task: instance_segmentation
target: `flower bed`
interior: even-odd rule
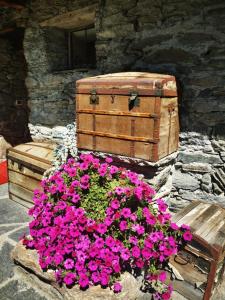
[[[68,286],[78,283],[82,289],[92,285],[111,286],[116,293],[121,291],[122,287],[119,281],[121,273],[127,270],[134,274],[143,274],[145,285],[154,295],[154,299],[169,299],[172,289],[171,285],[165,285],[166,275],[164,270],[168,262],[168,258],[177,252],[191,236],[188,226],[184,225],[180,227],[171,222],[171,217],[167,210],[167,206],[162,199],[153,200],[155,192],[149,185],[139,178],[136,173],[111,165],[111,159],[107,158],[102,164],[90,154],[83,154],[77,161],[71,158],[48,178],[42,180],[43,191],[34,191],[34,207],[30,209],[29,213],[34,219],[30,224],[30,232],[31,238],[25,238],[23,243],[30,248],[35,248],[39,255],[39,263],[43,269],[54,269],[58,283],[64,283]]]

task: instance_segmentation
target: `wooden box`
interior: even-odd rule
[[[22,144],[12,148],[9,148],[7,154],[8,169],[9,185],[9,198],[22,204],[27,207],[31,206],[33,202],[32,200],[33,196],[33,190],[40,187],[40,182],[42,178],[43,173],[48,169],[52,167],[51,162],[53,158],[53,145],[46,143],[35,143],[31,142],[31,143]]]
[[[173,286],[175,290],[190,300],[198,300],[202,299],[207,300],[210,298],[218,284],[221,283],[224,274],[225,242],[225,209],[217,205],[198,201],[194,201],[188,206],[179,212],[173,217],[173,221],[179,225],[186,224],[190,225],[193,236],[193,240],[189,242],[185,249],[179,252],[177,256],[173,257],[170,262],[176,269],[184,279],[183,281],[177,280],[173,281]]]
[[[132,72],[103,75],[82,79],[77,81],[76,86],[76,102],[77,128],[78,148],[117,154],[131,157],[144,159],[153,162],[158,160],[177,150],[178,146],[179,131],[178,110],[177,90],[175,78],[173,76],[148,73]]]

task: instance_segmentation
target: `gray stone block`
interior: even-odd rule
[[[185,173],[181,173],[181,172],[176,170],[173,175],[173,185],[178,189],[182,189],[187,190],[194,191],[200,188],[200,186],[199,181],[190,175]]]
[[[223,162],[220,157],[219,154],[206,154],[202,152],[198,151],[200,152],[195,151],[197,152],[180,152],[178,155],[178,161],[180,161],[186,164],[195,163],[193,162],[199,163],[203,163],[215,165],[213,164],[223,164]]]
[[[42,296],[36,291],[32,288],[28,287],[24,282],[16,280],[13,280],[6,285],[0,289],[0,299],[3,300],[46,300],[48,299]]]

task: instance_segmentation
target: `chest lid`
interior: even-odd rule
[[[173,97],[177,96],[177,89],[175,77],[170,75],[157,74],[153,73],[141,72],[124,72],[120,73],[116,73],[85,78],[77,81],[76,84],[77,94],[89,94],[94,93],[98,94],[123,95],[129,95],[135,92],[142,96],[156,96]]]
[[[38,168],[45,170],[51,167],[51,162],[53,158],[53,153],[54,145],[50,143],[41,143],[29,142],[31,143],[21,144],[15,147],[11,148],[8,149],[7,158],[13,161],[18,162],[21,164],[28,165],[32,165],[37,167]]]

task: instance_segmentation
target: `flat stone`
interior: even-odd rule
[[[13,269],[14,265],[13,262],[10,257],[10,253],[14,247],[9,244],[10,243],[5,242],[2,247],[0,251],[0,284],[7,279],[12,277],[13,275]],[[0,299],[2,299],[1,297],[0,295]]]
[[[7,183],[5,184],[0,185],[0,199],[3,199],[3,197],[8,197],[8,184]]]
[[[9,199],[4,199],[0,200],[0,224],[20,223],[24,223],[29,221],[31,219],[30,218],[27,213],[27,209],[13,201]]]
[[[0,227],[0,236],[8,232],[9,232],[14,229],[18,227],[15,225],[11,225],[13,226],[4,226]]]
[[[93,286],[84,291],[80,290],[80,289],[76,284],[73,288],[69,289],[64,286],[60,287],[57,285],[53,271],[43,272],[40,267],[38,261],[38,256],[35,250],[26,249],[20,241],[16,246],[11,253],[11,257],[13,258],[16,263],[30,271],[35,274],[41,279],[50,284],[60,292],[60,294],[63,294],[63,299],[68,300],[95,300],[99,299],[104,300],[115,300],[119,299],[134,300],[145,300],[150,299],[151,295],[144,293],[140,290],[141,281],[139,281],[130,274],[131,273],[125,272],[121,277],[121,283],[123,287],[122,292],[118,294],[114,294],[113,291],[108,288],[104,289],[99,286]]]
[[[211,166],[208,164],[193,162],[194,163],[186,164],[182,164],[182,170],[188,172],[206,173],[210,173],[212,170]]]
[[[12,251],[11,254],[11,258],[17,263],[25,267],[30,270],[31,270],[39,277],[46,281],[51,282],[55,282],[55,278],[54,273],[53,271],[45,272],[43,272],[38,262],[38,255],[36,251],[27,249],[25,248],[27,247],[23,246],[22,242],[18,242],[16,246]]]
[[[190,175],[185,173],[181,173],[180,171],[176,170],[175,171],[173,175],[173,184],[177,189],[181,189],[193,191],[194,191],[201,187],[200,186],[199,181]]]
[[[211,175],[209,174],[204,174],[202,177],[202,183],[206,185],[210,185],[211,183]]]
[[[16,280],[13,280],[6,285],[1,288],[0,291],[0,299],[3,300],[46,300],[48,299],[42,296],[36,291],[32,288],[28,287],[24,282]]]
[[[178,161],[180,161],[186,164],[195,163],[193,162],[200,163],[205,163],[213,165],[216,164],[223,164],[223,162],[220,158],[219,155],[210,154],[206,154],[200,151],[196,151],[194,152],[180,152],[178,155]]]
[[[22,237],[24,234],[27,235],[29,234],[29,230],[28,227],[24,227],[24,228],[18,230],[9,235],[10,238],[17,242],[19,241],[20,237]]]

